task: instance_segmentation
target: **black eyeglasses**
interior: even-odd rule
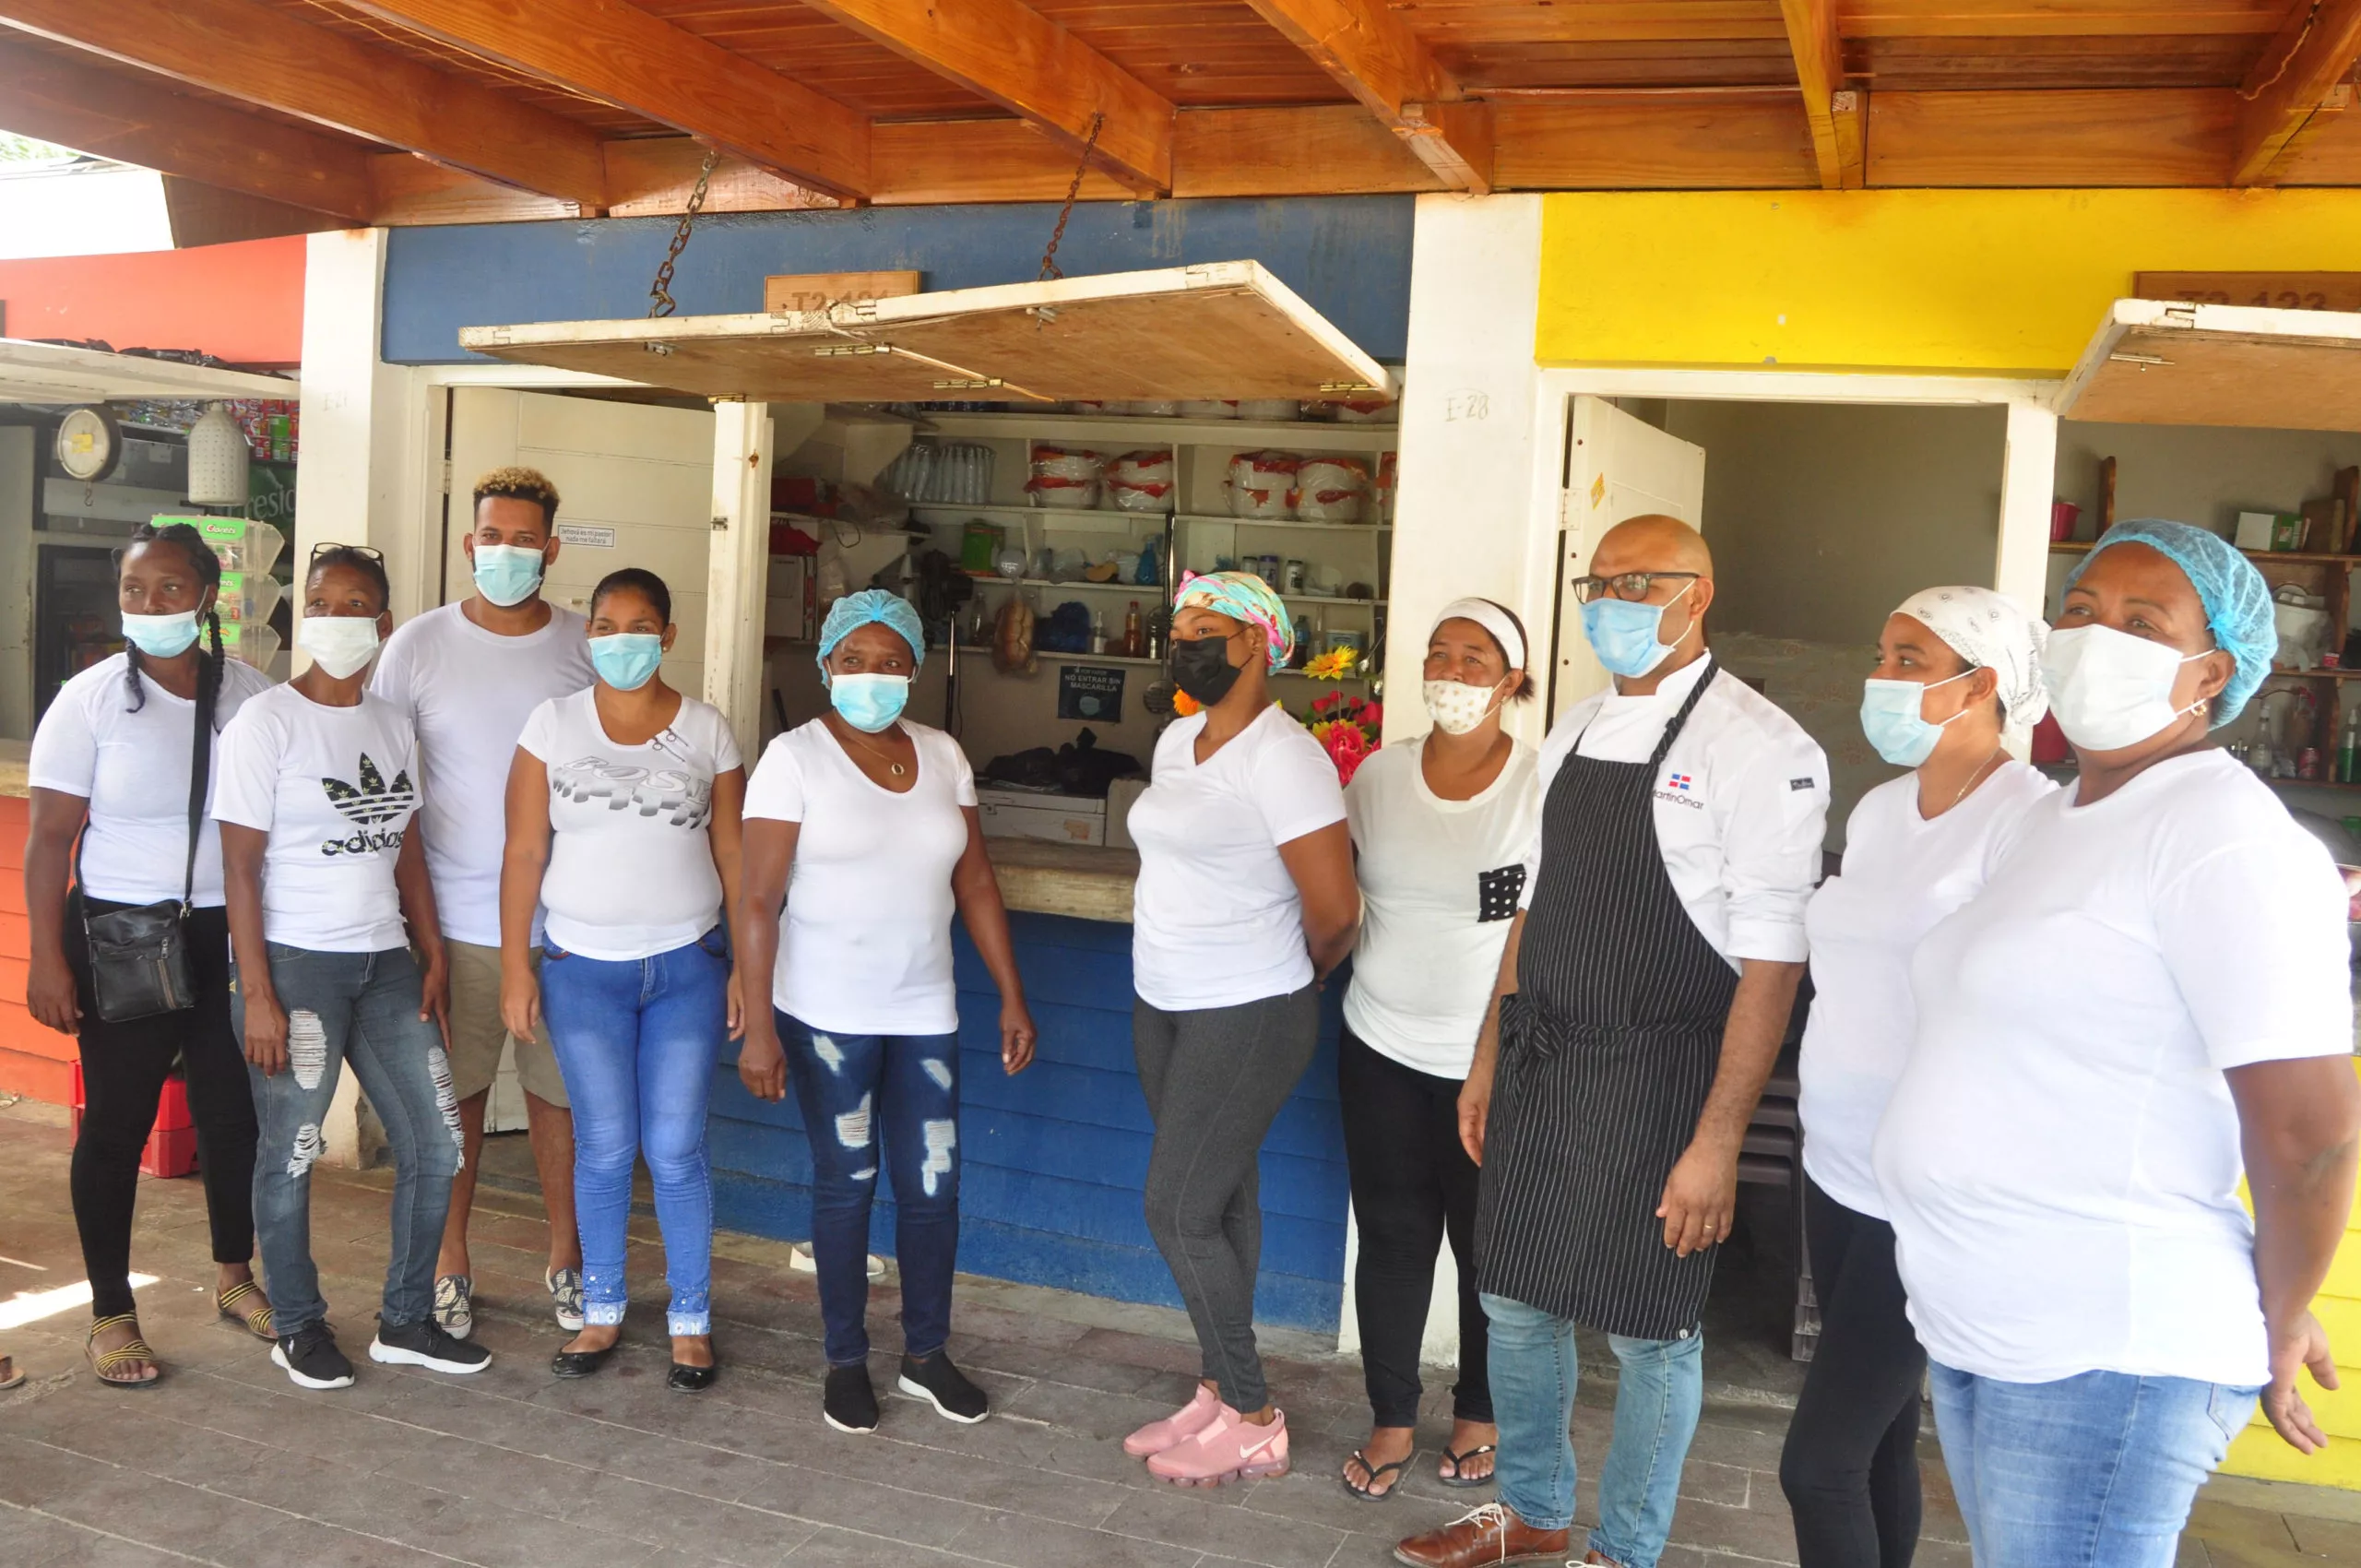
[[[386,559],[383,552],[374,547],[363,545],[342,544],[331,541],[314,544],[309,559],[310,563],[315,563],[323,553],[333,552],[351,552],[369,558],[382,566]]]
[[[1636,602],[1645,600],[1654,583],[1660,579],[1698,579],[1703,574],[1691,571],[1628,572],[1611,576],[1587,576],[1573,579],[1572,586],[1578,603],[1588,603],[1608,594],[1621,600]]]

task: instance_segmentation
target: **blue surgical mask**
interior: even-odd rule
[[[198,635],[196,612],[149,615],[124,612],[121,617],[125,637],[143,654],[159,659],[175,658],[195,644]]]
[[[1602,666],[1611,674],[1627,679],[1643,678],[1672,653],[1675,645],[1657,640],[1662,614],[1689,592],[1693,580],[1663,605],[1623,600],[1608,595],[1582,605],[1580,612],[1584,633]]]
[[[832,705],[840,716],[863,732],[876,733],[886,729],[902,714],[908,701],[910,681],[907,676],[870,673],[834,674],[829,688]]]
[[[543,551],[538,548],[503,545],[477,545],[473,555],[473,577],[479,590],[491,603],[504,608],[517,605],[532,596],[541,582],[544,568]]]
[[[1921,704],[1924,693],[1972,674],[1973,670],[1945,680],[1924,684],[1911,681],[1873,678],[1866,679],[1860,714],[1864,733],[1882,759],[1894,766],[1914,768],[1924,763],[1936,748],[1944,727],[1962,715],[1956,714],[1938,725],[1922,718]]]
[[[599,678],[618,691],[638,690],[655,675],[663,657],[661,635],[623,633],[589,637],[588,644],[590,658]]]

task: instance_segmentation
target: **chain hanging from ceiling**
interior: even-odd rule
[[[658,267],[649,292],[648,319],[666,317],[675,314],[676,304],[670,291],[677,262],[690,241],[695,221],[707,197],[710,179],[718,161],[718,148],[708,148],[685,208],[680,220],[666,255]]]
[[[1054,261],[1105,120],[1104,112],[1094,112],[1076,168],[1041,261],[1038,279],[1044,281],[1062,279],[1065,275]]]

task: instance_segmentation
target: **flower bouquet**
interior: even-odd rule
[[[1338,773],[1340,783],[1348,784],[1362,762],[1380,746],[1382,714],[1381,703],[1336,690],[1313,701],[1310,731],[1328,754]]]

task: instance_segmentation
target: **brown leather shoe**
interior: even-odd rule
[[[1569,1550],[1569,1529],[1540,1530],[1529,1526],[1509,1507],[1495,1502],[1480,1506],[1442,1528],[1403,1540],[1394,1548],[1394,1558],[1409,1568],[1495,1568],[1499,1565],[1564,1559]]]

